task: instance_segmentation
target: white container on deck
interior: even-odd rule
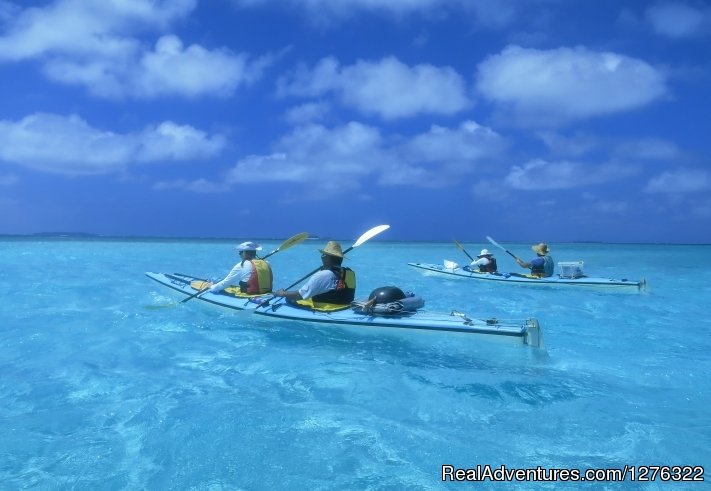
[[[559,274],[560,278],[580,278],[585,276],[583,271],[584,261],[574,261],[572,262],[558,262]]]

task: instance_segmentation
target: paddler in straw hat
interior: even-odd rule
[[[535,252],[537,256],[529,262],[526,262],[517,257],[516,261],[521,267],[531,269],[531,275],[539,277],[549,277],[553,275],[555,266],[553,260],[549,255],[550,251],[546,243],[540,243],[532,246],[531,249]]]
[[[348,305],[354,300],[356,283],[355,278],[355,273],[349,268],[341,266],[344,256],[340,243],[335,241],[329,241],[324,248],[319,250],[321,254],[322,266],[321,270],[311,276],[305,284],[297,290],[287,291],[283,289],[278,290],[273,294],[278,297],[283,297],[290,301],[294,301],[310,299],[314,302]]]

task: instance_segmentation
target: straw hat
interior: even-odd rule
[[[329,241],[324,248],[319,250],[321,253],[340,258],[344,257],[340,243],[333,241]]]
[[[546,243],[539,243],[539,244],[532,246],[531,249],[537,254],[541,255],[545,255],[549,253],[550,251]]]
[[[262,248],[259,244],[252,242],[247,241],[249,242],[244,242],[240,244],[236,247],[236,250],[240,252],[245,251],[258,251],[262,250]]]
[[[487,249],[482,249],[478,257],[480,258],[486,256],[490,256],[493,254]]]

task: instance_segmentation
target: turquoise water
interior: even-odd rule
[[[454,335],[411,332],[377,333],[262,319],[193,301],[177,305],[178,296],[144,276],[145,271],[180,272],[219,278],[237,260],[230,241],[4,240],[0,242],[0,489],[415,489],[706,489],[706,483],[633,482],[484,484],[441,482],[442,464],[465,469],[478,465],[583,469],[649,465],[708,466],[710,462],[711,326],[709,319],[711,246],[552,244],[555,261],[584,260],[588,275],[648,280],[649,290],[641,295],[559,287],[526,287],[424,276],[405,263],[454,260],[464,264],[468,259],[451,243],[406,244],[371,241],[351,252],[348,264],[359,272],[359,299],[378,286],[393,284],[425,296],[427,310],[506,318],[538,317],[547,348],[540,350]],[[318,265],[317,241],[307,242],[271,257],[276,286],[286,286]],[[527,258],[528,244],[505,244],[508,249]],[[514,262],[501,252],[500,270],[514,269]],[[464,244],[472,255],[488,244]],[[268,251],[280,245],[276,241],[264,244]]]

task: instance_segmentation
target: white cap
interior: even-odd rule
[[[493,255],[487,250],[489,249],[482,249],[479,255],[479,257],[490,255]]]
[[[247,241],[249,242],[244,242],[238,245],[236,248],[237,251],[258,251],[262,250],[262,248],[259,244],[252,242]]]

